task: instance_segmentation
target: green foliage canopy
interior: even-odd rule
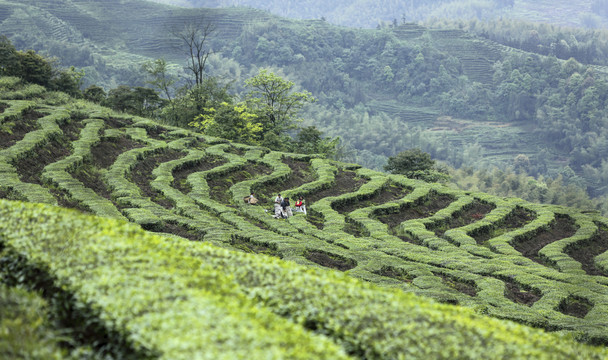
[[[209,108],[205,109],[205,113],[198,116],[189,125],[208,135],[219,137],[242,143],[253,145],[258,144],[263,131],[262,124],[257,122],[258,116],[244,104],[239,104],[233,105],[223,101],[218,108]]]
[[[316,101],[308,91],[298,92],[293,92],[294,83],[290,81],[285,80],[267,69],[261,69],[257,75],[245,82],[246,86],[251,89],[247,96],[247,101],[263,115],[260,119],[265,132],[273,132],[279,136],[288,130],[296,128],[296,125],[298,113],[306,103]]]
[[[446,181],[448,177],[443,172],[435,170],[435,160],[431,159],[430,154],[424,152],[418,148],[414,148],[400,152],[396,155],[389,158],[387,163],[384,167],[385,170],[395,174],[402,174],[410,178],[419,179],[431,182]]]

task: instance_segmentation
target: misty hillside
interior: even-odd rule
[[[503,171],[527,174],[535,179],[522,178],[516,186],[484,180],[475,185],[464,179],[459,186],[486,189],[535,201],[602,209],[607,192],[608,166],[601,160],[607,157],[606,110],[607,104],[605,54],[607,50],[604,32],[584,32],[551,27],[532,28],[505,21],[482,26],[467,22],[453,25],[452,29],[435,29],[412,24],[387,25],[379,29],[354,29],[334,26],[321,20],[305,21],[286,20],[260,10],[240,8],[214,9],[188,9],[138,1],[104,2],[72,1],[60,7],[54,2],[14,2],[0,1],[1,30],[20,49],[32,48],[58,57],[64,66],[74,65],[85,71],[84,87],[94,84],[110,89],[121,85],[146,86],[147,75],[140,69],[143,62],[162,57],[170,61],[174,71],[183,77],[184,54],[170,30],[202,17],[217,26],[209,44],[215,53],[208,61],[208,72],[231,82],[237,94],[243,90],[243,81],[254,75],[259,67],[271,67],[311,93],[319,100],[303,110],[304,125],[315,125],[327,135],[341,136],[346,160],[380,170],[388,158],[404,149],[417,147],[453,167],[491,171],[495,167]],[[546,193],[555,183],[571,188],[561,201]],[[486,38],[502,39],[516,47],[505,46]],[[474,28],[486,37],[476,37]]]
[[[427,21],[431,19],[474,19],[483,20],[512,19],[574,27],[593,28],[608,28],[608,4],[605,0],[549,1],[511,0],[469,1],[455,0],[412,0],[396,1],[392,0],[372,1],[367,0],[347,1],[322,1],[314,0],[292,1],[226,0],[152,0],[161,3],[187,7],[223,8],[236,6],[262,9],[277,15],[299,19],[319,19],[323,18],[332,23],[352,27],[372,28],[382,23]]]
[[[20,351],[61,358],[60,340],[80,356],[185,359],[194,357],[371,359],[418,358],[510,358],[605,358],[606,350],[576,343],[572,340],[605,346],[608,281],[608,218],[568,208],[542,205],[475,192],[459,191],[437,184],[376,172],[357,165],[230,142],[139,117],[126,115],[8,76],[0,80],[0,197],[15,201],[0,200],[1,299],[11,306],[10,318],[27,319],[6,324],[16,331],[29,331],[41,341],[0,337],[0,353],[13,358]],[[283,219],[273,218],[272,201],[278,192],[289,198],[304,196],[308,212]],[[260,199],[256,206],[242,202],[252,192]],[[17,284],[38,292],[43,298],[23,291]],[[43,308],[57,322],[46,323]],[[506,320],[555,332],[550,334]],[[78,210],[70,211],[49,206],[57,205]]]

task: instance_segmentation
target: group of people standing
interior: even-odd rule
[[[289,197],[283,198],[279,193],[274,202],[274,218],[287,218],[294,215],[292,210]],[[295,203],[294,212],[302,212],[306,216],[306,209],[303,198],[301,195]]]
[[[293,211],[292,210],[289,197],[283,198],[279,193],[274,202],[274,218],[287,218],[293,216],[293,212],[301,212],[305,215],[307,214],[305,205],[303,197],[301,195],[298,199],[294,204],[295,206]],[[253,192],[249,196],[242,199],[247,203],[253,205],[257,204],[258,201]]]

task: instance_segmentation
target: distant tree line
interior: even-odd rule
[[[486,169],[474,169],[470,167],[465,167],[458,169],[449,169],[450,182],[459,189],[474,191],[479,191],[500,196],[521,198],[533,202],[568,206],[586,210],[599,210],[603,215],[608,215],[608,195],[597,198],[591,198],[583,188],[568,182],[564,176],[560,175],[554,178],[541,176],[533,177],[522,171],[517,171],[512,167],[505,169],[494,168]]]
[[[454,150],[445,138],[430,135],[414,124],[409,124],[387,116],[374,107],[374,101],[395,98],[405,103],[439,110],[437,114],[419,115],[421,124],[434,120],[440,115],[485,121],[514,122],[533,129],[546,152],[541,152],[530,158],[525,170],[531,175],[555,178],[561,175],[564,182],[588,190],[593,197],[607,194],[608,165],[602,165],[608,154],[607,112],[608,88],[603,74],[573,59],[564,62],[556,57],[514,52],[507,53],[492,69],[491,84],[476,83],[463,74],[463,66],[457,57],[439,50],[433,37],[426,32],[414,40],[401,40],[391,28],[372,31],[360,31],[330,27],[284,26],[268,22],[247,29],[235,44],[230,45],[230,53],[239,63],[247,65],[259,64],[280,67],[305,88],[318,95],[319,105],[307,110],[307,116],[330,135],[338,135],[347,140],[345,152],[352,160],[372,168],[381,169],[388,158],[407,148],[418,147],[439,160],[443,160],[456,167],[474,164],[483,154],[477,144],[465,144]],[[549,165],[559,157],[565,158],[571,172],[559,173]]]
[[[84,74],[73,67],[66,69],[59,69],[56,59],[45,57],[32,50],[18,51],[8,38],[2,35],[0,37],[0,75],[5,76],[14,76],[19,77],[28,82],[34,83],[55,91],[62,91],[76,97],[80,96],[80,90],[81,80]]]
[[[552,56],[565,60],[573,58],[584,64],[608,65],[608,29],[592,29],[570,28],[544,23],[537,23],[508,19],[498,19],[490,21],[470,20],[461,20],[431,19],[426,22],[427,26],[446,28],[458,28],[502,44],[511,47],[543,55]],[[597,9],[596,13],[608,13],[608,0],[597,0],[596,4],[604,3],[603,7]]]
[[[300,127],[299,113],[303,106],[316,100],[308,91],[294,91],[295,84],[266,69],[261,69],[258,74],[245,81],[247,92],[242,100],[230,90],[232,81],[209,75],[206,63],[212,53],[210,42],[215,29],[212,23],[202,20],[198,23],[186,24],[183,29],[174,29],[170,32],[181,44],[186,60],[185,79],[179,79],[169,68],[169,63],[162,58],[144,63],[142,67],[148,87],[121,85],[106,92],[101,86],[92,85],[83,90],[83,98],[119,111],[156,119],[168,124],[195,129],[207,134],[246,144],[266,146],[274,150],[321,154],[328,157],[338,157],[340,138],[327,138],[314,126]]]

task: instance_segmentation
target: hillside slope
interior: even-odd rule
[[[44,205],[0,200],[0,211],[3,221],[0,225],[0,275],[41,291],[54,304],[55,316],[71,325],[70,334],[80,346],[90,346],[89,355],[96,358],[165,359],[450,359],[458,358],[485,359],[490,353],[494,359],[572,359],[576,358],[601,359],[608,355],[607,350],[574,343],[569,336],[549,334],[510,322],[475,315],[469,310],[437,303],[395,290],[384,289],[352,279],[340,273],[312,269],[264,256],[243,254],[218,248],[205,243],[155,236],[123,221],[82,215],[75,212]],[[0,337],[0,356],[18,354],[11,348],[3,348],[4,332]],[[43,351],[36,352],[34,344],[33,357],[52,355]],[[52,358],[63,358],[56,351]]]
[[[449,1],[396,1],[392,0],[372,1],[367,0],[347,1],[334,1],[330,2],[315,0],[291,1],[228,0],[151,0],[156,2],[188,7],[218,7],[245,6],[265,10],[281,16],[300,19],[318,19],[322,17],[333,23],[345,26],[371,28],[383,22],[402,21],[423,21],[430,18],[467,19],[475,18],[479,19],[510,18],[570,26],[588,27],[593,26],[608,26],[608,19],[597,15],[605,15],[606,11],[599,14],[594,8],[601,6],[599,1],[581,0],[575,2],[562,0],[550,1],[533,1],[527,0],[479,2]]]
[[[72,207],[87,213],[134,222],[146,230],[247,252],[261,253],[308,266],[335,269],[365,281],[472,308],[480,313],[555,331],[564,331],[585,342],[608,344],[606,316],[608,309],[608,220],[595,214],[471,192],[456,191],[443,186],[380,173],[349,164],[237,144],[180,129],[163,126],[150,120],[120,114],[85,102],[70,100],[65,94],[49,92],[39,86],[22,83],[18,78],[0,78],[0,198]],[[290,197],[305,196],[309,215],[298,214],[284,221],[272,218],[272,200],[277,192]],[[241,200],[254,191],[261,203],[252,207]]]
[[[203,18],[216,23],[217,30],[209,44],[217,53],[208,60],[209,74],[234,81],[234,93],[243,91],[243,82],[263,67],[268,67],[312,93],[319,101],[306,109],[304,125],[313,125],[329,136],[341,136],[351,161],[380,170],[388,157],[406,149],[417,147],[456,168],[509,168],[519,154],[530,161],[525,171],[532,176],[556,179],[561,176],[565,185],[579,186],[595,199],[607,196],[605,165],[601,162],[608,154],[605,108],[608,101],[605,67],[570,66],[567,62],[512,49],[459,30],[431,29],[409,24],[375,30],[339,27],[320,20],[298,21],[281,18],[259,10],[240,8],[214,9],[188,9],[135,0],[94,2],[81,0],[65,2],[0,0],[0,33],[8,35],[18,48],[33,48],[60,57],[65,65],[74,65],[85,70],[85,86],[96,84],[109,89],[119,85],[144,86],[147,79],[140,66],[144,61],[162,57],[167,59],[176,73],[183,74],[184,55],[169,30]]]

